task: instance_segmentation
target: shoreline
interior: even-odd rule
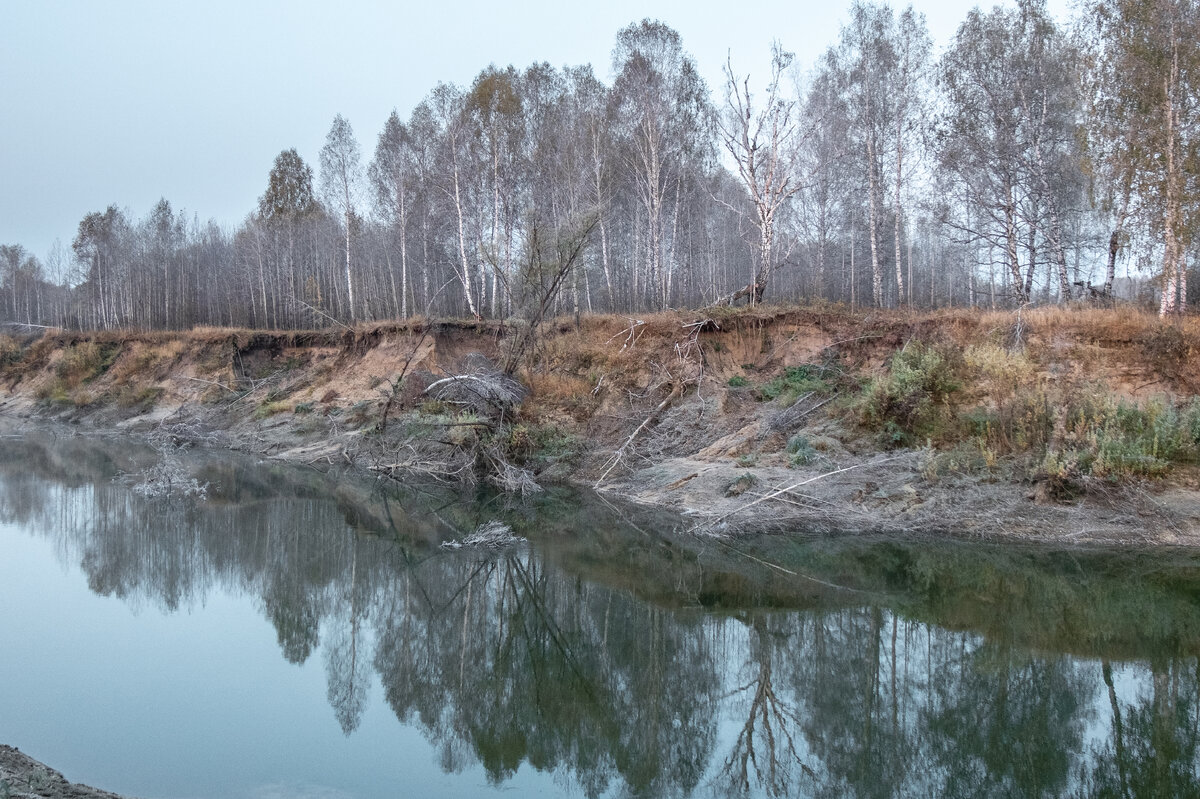
[[[125,796],[69,781],[59,772],[10,745],[0,744],[0,784],[5,790],[4,795],[13,799],[134,799]]]
[[[1155,476],[1115,476],[1038,463],[1039,454],[1004,453],[997,441],[959,431],[965,420],[988,414],[1000,425],[1010,404],[1039,391],[1052,411],[1056,397],[1091,391],[1117,409],[1164,402],[1194,406],[1200,371],[1188,354],[1200,348],[1200,326],[1186,330],[1169,354],[1147,351],[1143,341],[1161,334],[1157,320],[1117,311],[1048,312],[1023,318],[1026,342],[1020,352],[990,344],[1009,319],[1005,314],[887,315],[788,308],[741,312],[699,322],[682,312],[638,320],[592,317],[549,325],[537,361],[519,375],[521,401],[492,418],[490,407],[430,390],[455,375],[492,379],[504,327],[487,322],[414,322],[335,333],[208,330],[174,333],[64,333],[28,339],[0,367],[0,424],[7,433],[28,425],[143,437],[157,443],[239,451],[301,465],[347,466],[392,477],[495,480],[494,464],[511,471],[510,487],[533,490],[532,482],[574,484],[604,497],[674,512],[700,535],[740,535],[791,528],[814,532],[947,537],[1071,546],[1200,547],[1200,469],[1191,460],[1164,464]],[[911,399],[889,400],[887,427],[942,439],[916,448],[883,448],[867,413],[899,354],[921,339],[967,355],[952,391],[930,408],[948,419],[937,429],[908,410]],[[1057,448],[1089,446],[1059,420],[1046,462]]]

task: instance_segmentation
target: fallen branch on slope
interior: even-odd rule
[[[697,532],[707,526],[714,526],[723,522],[733,516],[761,503],[791,492],[798,488],[832,476],[869,466],[879,465],[896,459],[900,456],[895,456],[879,460],[861,463],[820,474],[789,486],[775,490],[760,496],[756,499],[717,518],[694,525],[688,532]]]
[[[594,488],[598,489],[602,483],[616,466],[621,462],[626,452],[635,441],[662,413],[682,392],[679,388],[671,392],[640,424],[617,450],[616,449],[608,462],[607,467],[594,484]]]

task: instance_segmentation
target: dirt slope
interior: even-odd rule
[[[1167,459],[1112,448],[1097,432],[1132,408],[1166,408],[1179,419],[1200,385],[1200,327],[1190,319],[1167,325],[1133,310],[1045,310],[1023,313],[866,314],[837,308],[761,308],[719,314],[687,312],[558,320],[545,329],[519,377],[528,393],[499,420],[425,390],[449,374],[491,375],[510,333],[500,323],[421,320],[338,331],[264,332],[206,329],[177,333],[64,333],[0,340],[0,413],[11,427],[51,418],[94,429],[155,433],[173,441],[242,449],[303,462],[349,462],[401,476],[406,469],[471,477],[485,453],[495,453],[540,480],[574,480],[634,501],[667,506],[695,519],[698,531],[713,532],[782,525],[845,531],[943,532],[968,536],[1008,536],[1052,540],[1196,545],[1200,512],[1192,454],[1200,439]],[[941,357],[945,387],[904,388],[899,362],[914,353]],[[1083,396],[1080,414],[1060,410]]]

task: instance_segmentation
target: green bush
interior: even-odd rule
[[[961,414],[960,419],[970,434],[989,450],[1006,454],[1023,453],[1045,449],[1052,441],[1057,416],[1062,413],[1062,403],[1049,395],[1043,387],[1026,392],[1019,392],[1004,400],[994,409],[972,409]]]
[[[889,446],[910,446],[931,439],[939,439],[949,434],[956,418],[950,407],[951,397],[962,388],[957,373],[962,358],[956,351],[926,346],[919,342],[913,342],[891,356],[887,374],[871,383],[859,405],[860,420],[866,427],[879,431]]]
[[[789,466],[794,467],[808,465],[817,459],[818,455],[817,451],[813,448],[808,438],[801,434],[797,434],[788,440],[786,451],[790,455]]]
[[[56,374],[72,385],[93,380],[106,372],[113,364],[120,353],[120,345],[115,343],[99,344],[91,340],[66,347],[56,368]]]
[[[783,374],[762,385],[756,392],[759,401],[770,401],[778,399],[785,405],[789,405],[802,395],[811,392],[828,391],[828,386],[820,376],[820,368],[808,365],[801,365],[786,368]]]
[[[730,387],[737,388],[748,386],[750,382],[743,376],[738,375],[732,377],[728,380],[728,384]]]
[[[516,463],[521,465],[553,462],[574,457],[579,453],[581,445],[577,437],[562,430],[558,425],[547,424],[517,423],[507,428],[507,439],[504,443],[505,454]]]
[[[1142,406],[1107,397],[1089,397],[1067,410],[1060,449],[1076,459],[1082,473],[1112,479],[1139,476],[1160,476],[1168,470],[1171,463],[1195,458],[1200,440],[1200,407],[1195,399],[1181,411],[1164,399],[1153,399]]]

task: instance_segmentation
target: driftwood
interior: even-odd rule
[[[750,298],[750,304],[754,305],[762,303],[763,294],[765,289],[765,285],[757,283],[751,283],[727,296],[720,298],[712,304],[715,306],[732,306],[740,300],[744,298]]]
[[[461,539],[445,541],[441,545],[441,549],[456,550],[467,548],[490,549],[499,549],[525,543],[526,539],[515,535],[511,527],[502,522],[495,520],[481,525],[474,531]]]
[[[625,455],[641,434],[649,428],[675,400],[683,396],[689,386],[699,386],[704,374],[704,364],[699,342],[699,333],[705,330],[718,328],[716,323],[708,318],[681,325],[687,332],[685,339],[675,345],[677,364],[680,368],[678,378],[667,371],[668,382],[672,384],[671,391],[634,430],[606,462],[606,468],[593,485],[597,489],[614,469],[621,463]],[[629,338],[623,348],[631,346],[630,341],[636,341],[632,332],[643,322],[635,322],[629,329]]]
[[[492,410],[506,410],[519,403],[525,397],[526,389],[518,381],[501,373],[492,374],[473,374],[453,375],[433,382],[424,391],[439,400],[470,407],[474,410],[481,412]]]
[[[865,467],[878,465],[892,460],[896,460],[898,456],[861,463],[823,473],[799,482],[767,493],[750,502],[714,519],[699,523],[690,528],[688,532],[695,533],[706,527],[710,527],[720,524],[731,517],[765,501],[777,498],[801,487],[832,476]]]
[[[651,413],[644,419],[619,448],[615,450],[608,463],[607,467],[594,484],[594,488],[598,489],[603,482],[616,466],[620,464],[626,452],[635,441],[662,413],[676,398],[682,394],[682,386],[680,386],[659,403]]]

